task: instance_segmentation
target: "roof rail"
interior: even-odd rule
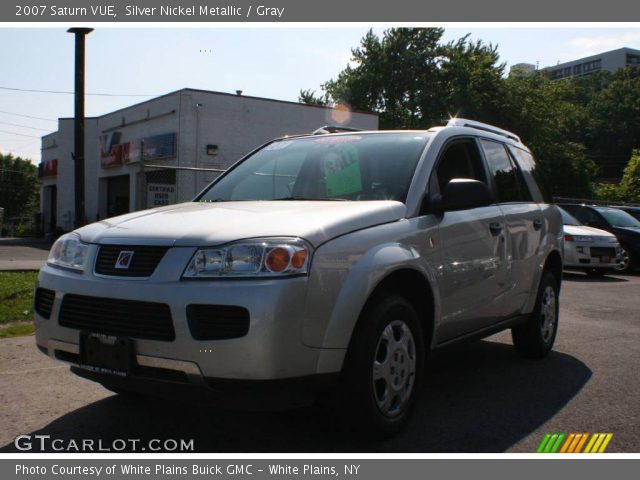
[[[319,128],[312,132],[313,135],[318,135],[335,133],[346,132],[352,132],[363,131],[360,129],[349,127],[340,126],[332,125],[326,125]]]
[[[516,141],[517,143],[522,143],[520,137],[513,133],[495,126],[488,124],[462,118],[451,118],[447,123],[446,127],[469,127],[488,132],[497,134]]]

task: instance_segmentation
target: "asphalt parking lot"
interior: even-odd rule
[[[52,361],[36,350],[33,337],[0,340],[0,451],[16,451],[12,441],[19,434],[43,434],[62,439],[92,439],[110,443],[115,438],[154,439],[194,439],[195,451],[208,452],[533,452],[546,432],[613,432],[607,452],[640,452],[640,303],[640,276],[615,276],[591,279],[581,274],[567,274],[562,292],[560,328],[555,351],[544,361],[521,360],[512,349],[509,333],[499,334],[484,341],[443,351],[430,358],[426,384],[419,407],[405,432],[387,441],[366,440],[336,422],[333,412],[316,408],[308,408],[282,413],[254,413],[221,411],[213,407],[200,407],[151,399],[143,402],[128,402],[92,383],[73,376],[65,366]]]

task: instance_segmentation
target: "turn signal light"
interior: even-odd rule
[[[276,247],[268,252],[265,259],[265,265],[267,269],[271,272],[276,273],[280,273],[284,271],[288,268],[291,258],[289,250],[285,248],[281,247]]]

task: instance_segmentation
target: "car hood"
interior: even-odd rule
[[[353,202],[323,201],[244,201],[214,203],[192,202],[132,213],[100,221],[77,230],[84,242],[108,244],[148,244],[182,246],[195,246],[216,245],[242,239],[262,237],[298,237],[306,239],[316,246],[343,234],[380,224],[396,221],[405,217],[406,208],[403,203],[395,201],[357,201]]]
[[[565,234],[576,235],[580,235],[598,237],[616,237],[611,233],[597,228],[585,226],[564,225],[563,228]]]

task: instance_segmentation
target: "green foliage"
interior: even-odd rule
[[[542,188],[550,195],[593,196],[591,180],[597,173],[592,151],[584,146],[590,138],[585,124],[591,118],[587,111],[594,97],[602,97],[602,105],[610,95],[605,93],[617,82],[623,82],[622,91],[630,87],[628,79],[604,73],[568,81],[551,81],[544,73],[504,78],[504,65],[500,63],[497,47],[478,41],[469,41],[469,35],[445,44],[441,42],[444,30],[440,28],[391,28],[380,37],[370,30],[362,39],[360,45],[352,50],[351,63],[336,78],[325,83],[323,100],[327,103],[344,102],[354,108],[379,113],[381,129],[424,128],[440,125],[453,116],[465,117],[494,124],[518,133],[531,148],[539,163],[538,176],[543,183]],[[315,103],[315,92],[301,91],[301,101]],[[640,117],[635,125],[640,125]]]
[[[317,97],[316,92],[309,89],[305,90],[300,90],[298,98],[298,102],[310,105],[318,105],[322,106],[327,105],[328,101],[326,95],[318,96]]]
[[[33,316],[33,309],[32,307],[34,290],[38,272],[0,272],[0,325],[20,321],[32,320]]]
[[[6,155],[0,154],[0,206],[5,209],[4,215],[5,219],[20,216],[29,216],[39,210],[39,187],[37,167],[28,160],[18,157],[14,157],[10,154]]]
[[[381,39],[370,30],[361,41],[361,45],[352,50],[352,63],[356,66],[347,66],[335,80],[330,80],[323,85],[328,100],[335,102],[344,102],[356,108],[377,112],[380,116],[380,128],[427,128],[457,114],[480,118],[491,117],[497,106],[492,92],[499,87],[504,66],[499,64],[496,48],[479,42],[470,42],[467,36],[447,44],[440,43],[444,30],[440,28],[393,28],[385,31]]]
[[[624,171],[623,177],[618,185],[608,184],[601,184],[596,187],[596,194],[599,199],[613,201],[618,201],[636,203],[640,203],[640,149],[636,149],[632,153],[631,159],[629,161],[627,166]]]
[[[624,199],[629,202],[640,203],[640,148],[633,151],[632,156],[625,170],[620,184],[620,188]]]
[[[606,86],[598,91],[594,92],[590,102],[586,105],[585,114],[588,119],[585,123],[587,136],[585,142],[595,155],[610,159],[622,159],[626,161],[630,158],[633,149],[640,147],[640,67],[621,69],[608,76]]]
[[[5,338],[23,336],[33,335],[35,332],[35,327],[33,322],[18,322],[9,324],[5,327],[0,327],[0,338]]]
[[[601,183],[594,186],[594,192],[597,199],[610,202],[624,202],[618,185],[607,183]]]

